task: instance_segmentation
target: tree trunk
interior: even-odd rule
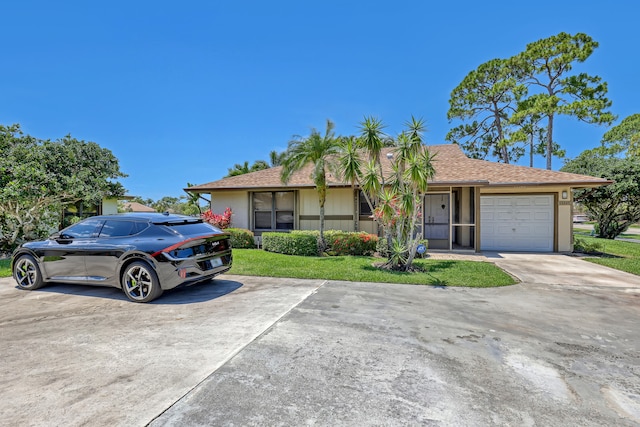
[[[324,223],[325,211],[326,191],[327,191],[326,187],[319,187],[318,190],[320,214],[319,216],[320,236],[319,249],[320,253],[324,252],[326,248],[326,242],[324,236]]]
[[[320,207],[320,247],[319,249],[321,253],[325,251],[326,247],[326,242],[324,236],[324,219],[325,213],[324,202]]]
[[[504,143],[504,135],[500,118],[496,116],[495,120],[494,122],[498,131],[498,143],[500,144]],[[509,157],[507,145],[503,145],[505,146],[500,147],[501,157],[505,164],[509,164]],[[497,115],[498,108],[497,104],[494,102],[494,110]]]
[[[547,138],[546,145],[546,151],[547,149],[546,156],[547,157],[546,168],[547,170],[551,170],[552,166],[553,144],[553,127],[554,115],[549,113],[548,118]]]
[[[533,131],[532,131],[530,139],[530,163],[530,167],[533,168],[534,164],[534,135]]]

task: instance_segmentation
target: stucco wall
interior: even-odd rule
[[[218,214],[222,214],[228,206],[232,211],[232,227],[249,229],[249,220],[250,216],[249,211],[249,200],[247,191],[230,191],[226,192],[217,192],[214,194],[210,194],[212,203],[212,212]]]
[[[327,198],[325,202],[325,230],[336,229],[347,231],[354,231],[354,222],[353,218],[354,202],[354,194],[352,188],[330,188],[327,194]],[[298,194],[298,204],[300,221],[299,228],[303,230],[315,230],[319,229],[319,209],[318,196],[315,189],[301,189]]]
[[[107,198],[102,200],[102,214],[105,215],[110,215],[117,214],[118,212],[118,203],[117,205],[118,200],[114,198]]]
[[[572,198],[570,188],[563,186],[546,187],[536,186],[522,186],[520,187],[479,187],[479,196],[489,194],[504,194],[523,195],[535,193],[555,194],[556,205],[555,214],[555,227],[557,238],[557,252],[570,252],[573,248]],[[328,190],[325,206],[325,229],[338,229],[348,231],[354,231],[353,213],[355,206],[354,194],[352,188],[332,188]],[[215,213],[222,214],[227,206],[233,210],[232,226],[242,228],[250,228],[249,196],[247,191],[221,191],[212,196],[212,208]],[[296,229],[309,230],[319,230],[319,209],[317,192],[313,188],[297,190],[296,213],[299,220],[296,225]],[[375,232],[375,224],[371,221],[359,221],[360,229],[370,232]],[[480,224],[479,211],[479,204],[477,199],[476,206],[476,224]],[[567,191],[567,199],[562,199],[562,191]],[[468,190],[463,190],[464,200]],[[460,230],[468,233],[472,229],[464,230]],[[478,226],[475,235],[479,235]],[[471,236],[465,236],[465,241]],[[463,221],[469,220],[465,217]]]

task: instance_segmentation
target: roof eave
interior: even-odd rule
[[[543,182],[510,182],[490,183],[489,186],[494,187],[509,187],[516,186],[520,187],[527,186],[568,186],[572,188],[594,188],[611,184],[615,181],[607,180],[603,180],[601,181],[565,181]]]

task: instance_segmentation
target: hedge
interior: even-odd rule
[[[231,237],[231,244],[233,248],[244,249],[252,249],[257,247],[254,240],[254,234],[250,230],[238,228],[228,228],[223,231],[230,233]]]
[[[309,233],[291,232],[293,233],[273,232],[264,232],[262,235],[262,246],[263,250],[278,253],[289,255],[314,256],[318,256],[318,247],[317,238],[313,235]]]
[[[364,232],[344,232],[331,230],[325,234],[325,238],[327,245],[327,250],[330,255],[351,255],[356,256],[373,255],[376,251],[378,236]]]

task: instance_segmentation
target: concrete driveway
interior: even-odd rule
[[[33,292],[17,290],[12,279],[0,279],[0,426],[81,426],[143,426],[160,414],[245,347],[318,288],[324,282],[247,278],[240,281],[232,277],[221,276],[212,282],[169,292],[152,304],[133,304],[117,289],[67,285],[50,285]]]
[[[0,386],[0,425],[234,425],[640,425],[640,283],[636,277],[561,255],[489,254],[489,258],[525,281],[518,285],[500,288],[478,289],[260,278],[225,275],[212,286],[196,287],[166,295],[154,305],[129,304],[116,290],[55,286],[34,292],[18,292],[7,279],[0,279]]]

